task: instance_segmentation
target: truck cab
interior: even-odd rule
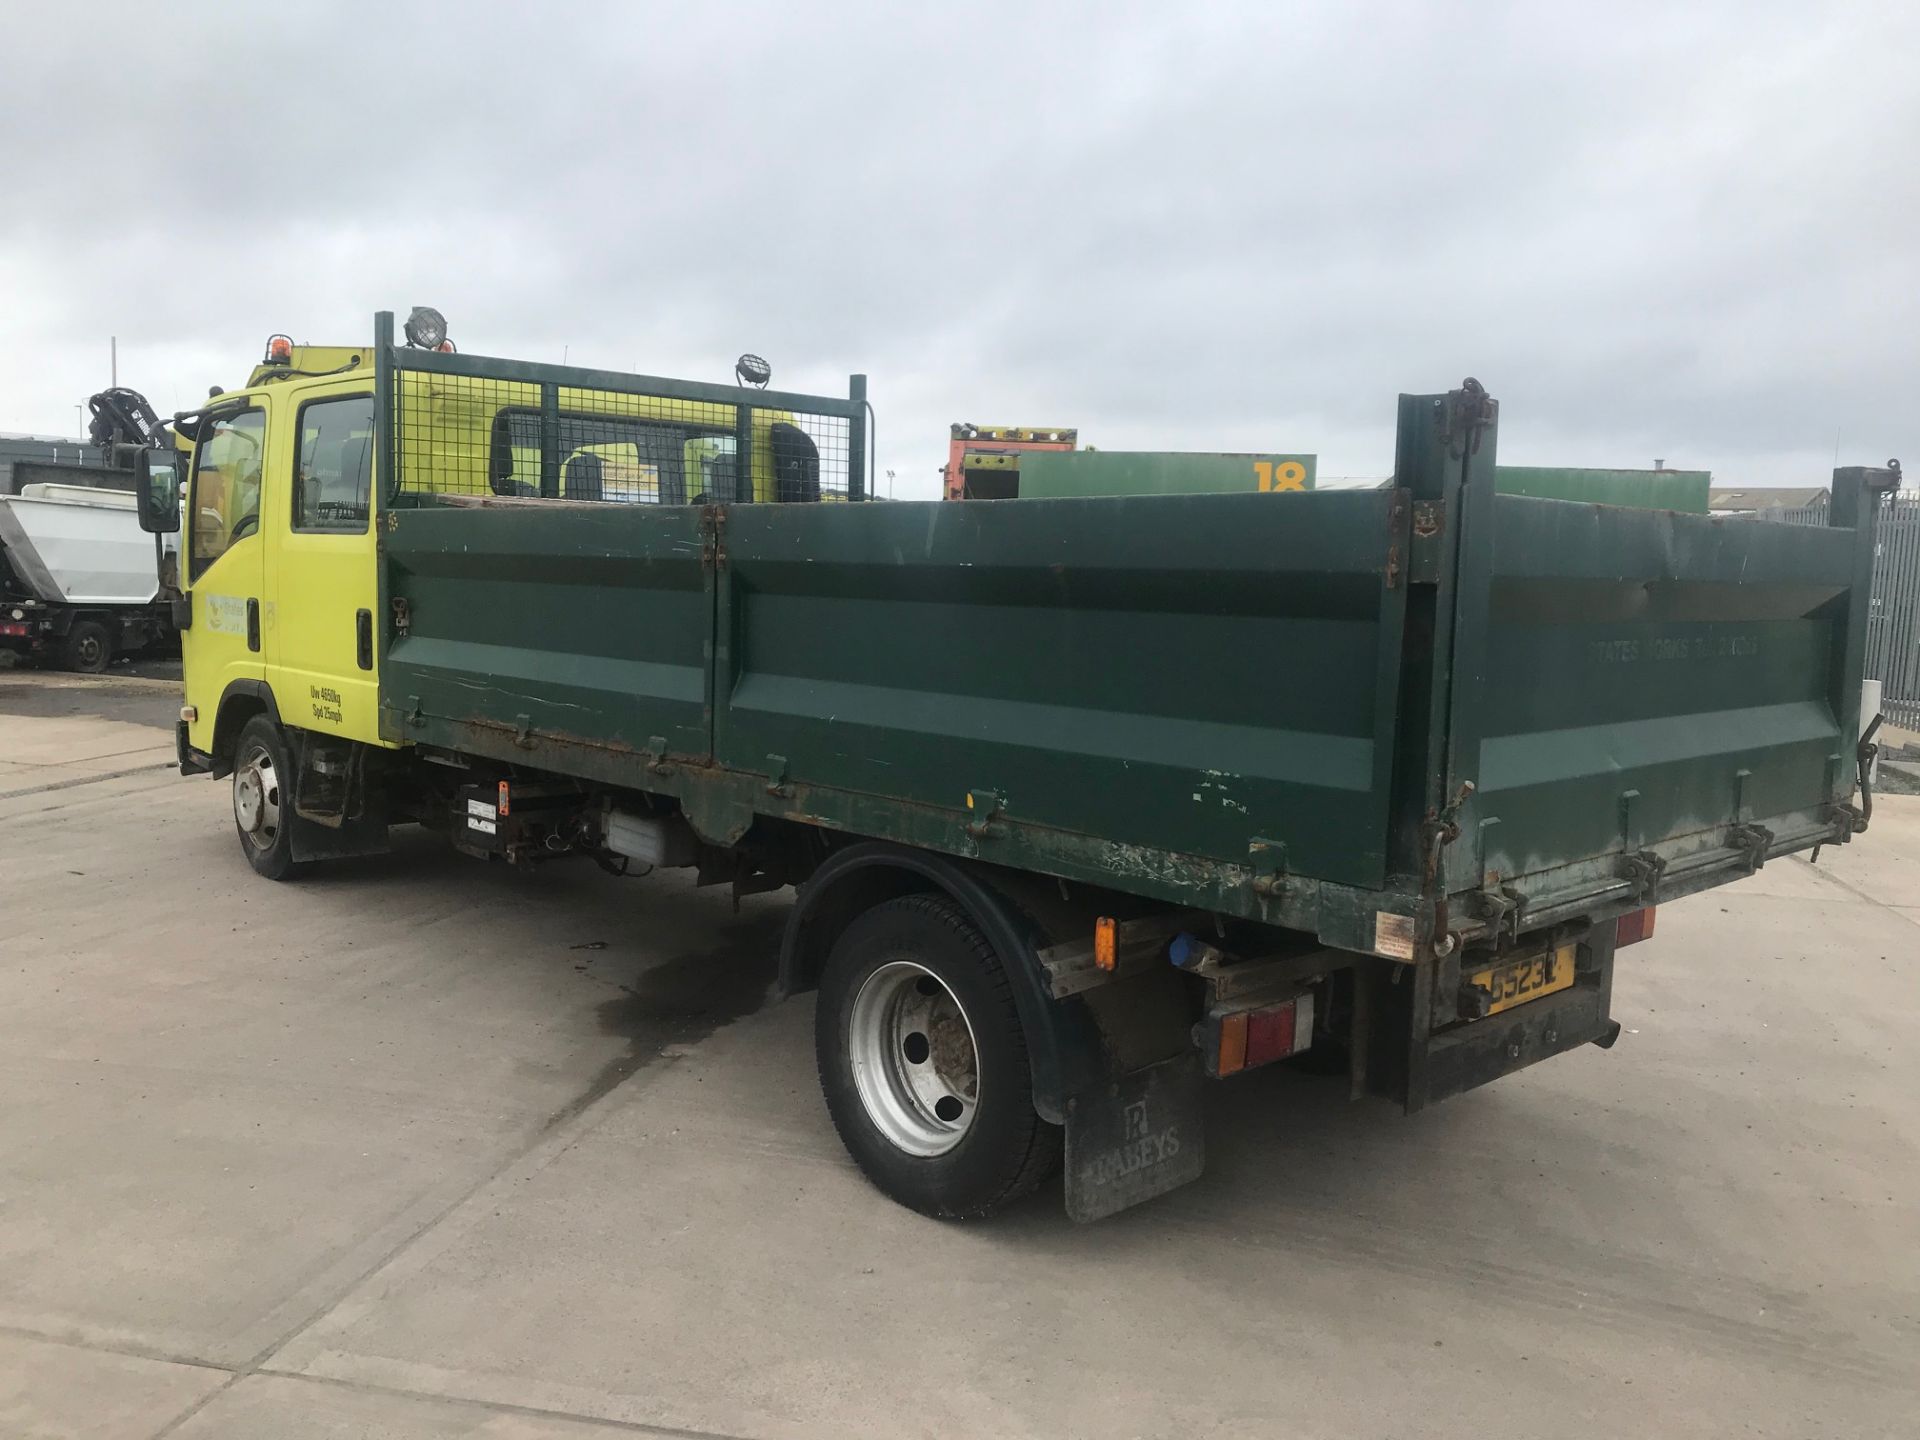
[[[199,418],[186,488],[181,569],[186,745],[209,755],[221,755],[220,713],[235,696],[274,708],[285,723],[367,743],[377,743],[371,624],[376,591],[372,493],[374,416],[373,375],[367,370],[261,381],[219,397]]]

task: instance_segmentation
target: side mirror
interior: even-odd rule
[[[135,459],[135,491],[139,523],[145,532],[157,534],[177,533],[180,524],[178,452],[143,448]]]

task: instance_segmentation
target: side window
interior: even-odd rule
[[[295,530],[341,533],[364,533],[368,524],[374,424],[374,398],[368,393],[309,402],[301,408],[292,492],[292,525]]]
[[[254,408],[227,413],[211,421],[196,450],[191,491],[190,578],[197,578],[236,542],[258,532],[266,421],[265,410]]]

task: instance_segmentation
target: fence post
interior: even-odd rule
[[[857,501],[865,498],[867,435],[867,377],[863,374],[854,374],[849,377],[849,397],[852,407],[848,436],[848,499]]]

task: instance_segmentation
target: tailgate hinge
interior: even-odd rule
[[[1755,824],[1736,824],[1728,829],[1727,838],[1730,846],[1746,851],[1748,873],[1752,873],[1762,867],[1774,843],[1775,835],[1769,828]]]
[[[1653,850],[1643,850],[1622,857],[1620,862],[1627,878],[1635,885],[1640,897],[1649,904],[1655,903],[1661,879],[1667,864],[1666,859]]]
[[[702,568],[715,569],[724,566],[727,562],[724,534],[727,512],[725,507],[716,505],[706,506],[702,516]]]
[[[1527,903],[1527,896],[1509,885],[1487,885],[1475,894],[1473,903],[1479,917],[1486,922],[1489,937],[1498,942],[1504,930],[1510,929],[1512,942],[1518,944],[1522,913]]]

